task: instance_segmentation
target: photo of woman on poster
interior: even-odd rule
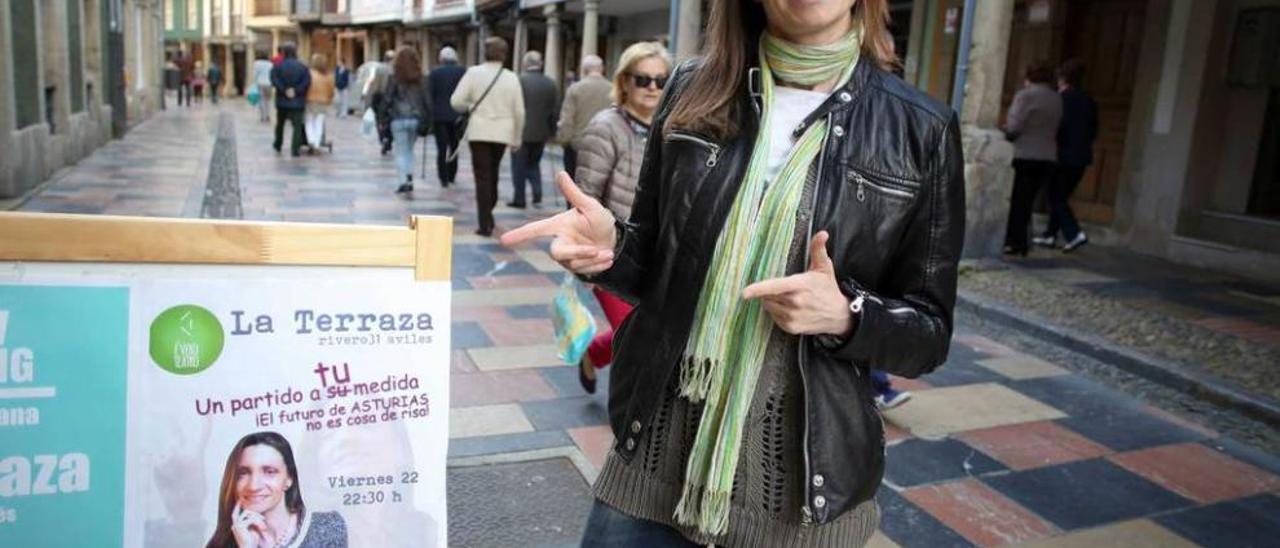
[[[217,527],[205,548],[344,548],[348,545],[346,524],[338,512],[307,512],[298,485],[298,472],[291,446],[283,436],[274,432],[258,432],[242,437],[229,454],[219,492]]]

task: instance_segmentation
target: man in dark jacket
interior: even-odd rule
[[[296,47],[292,44],[287,44],[281,47],[284,57],[281,63],[272,69],[271,74],[272,85],[276,90],[277,119],[273,147],[278,154],[281,150],[284,124],[287,119],[292,125],[293,130],[291,144],[291,152],[294,157],[298,156],[305,138],[303,129],[306,94],[310,85],[310,70],[296,58]]]
[[[1069,199],[1093,159],[1093,146],[1098,130],[1098,114],[1096,102],[1080,88],[1084,73],[1084,63],[1078,59],[1072,59],[1063,63],[1057,70],[1058,87],[1062,102],[1062,115],[1057,134],[1058,160],[1049,188],[1050,218],[1045,232],[1033,240],[1036,244],[1047,247],[1055,247],[1057,235],[1060,229],[1063,236],[1062,252],[1069,252],[1087,243],[1088,239],[1081,229],[1069,203]]]
[[[540,164],[545,144],[554,137],[559,111],[558,91],[554,82],[543,74],[542,57],[538,51],[528,51],[523,58],[524,73],[519,77],[525,106],[525,121],[522,134],[522,144],[512,157],[513,200],[506,205],[517,208],[526,208],[525,183],[532,187],[533,204],[540,204],[542,200],[542,189],[540,173]]]
[[[207,70],[207,79],[210,92],[211,101],[216,105],[218,101],[220,88],[223,82],[223,75],[222,70],[216,61],[211,61]]]
[[[433,104],[432,109],[434,120],[434,132],[437,151],[437,170],[442,186],[446,187],[454,182],[457,170],[457,157],[450,158],[461,136],[456,134],[455,123],[459,115],[450,105],[450,99],[466,70],[458,64],[457,54],[454,48],[446,46],[438,53],[441,65],[431,70],[429,76],[429,86]]]
[[[186,52],[180,52],[176,61],[179,71],[178,105],[181,106],[185,103],[188,108],[191,104],[192,94],[192,82],[194,78],[194,61],[190,53]]]

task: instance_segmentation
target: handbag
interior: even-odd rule
[[[579,289],[581,284],[573,274],[567,272],[551,304],[551,317],[554,328],[558,357],[569,364],[578,364],[587,350],[596,333],[597,327],[590,311],[581,299]]]
[[[246,99],[250,106],[257,106],[257,105],[261,99],[260,92],[257,86],[251,86],[247,94]]]
[[[460,114],[454,123],[455,127],[455,133],[460,141],[464,139],[471,115],[485,99],[503,73],[506,68],[500,68],[494,78],[482,94],[480,98],[465,112]]]

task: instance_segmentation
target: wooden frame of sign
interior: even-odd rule
[[[0,214],[0,261],[67,262],[104,262],[412,267],[418,281],[450,281],[452,218],[439,216],[412,216],[407,227],[244,221],[6,212]]]

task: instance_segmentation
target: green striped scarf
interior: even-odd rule
[[[796,141],[783,167],[772,182],[765,181],[770,147],[775,73],[785,81],[803,85],[816,85],[839,78],[838,86],[848,81],[859,58],[862,34],[857,28],[837,42],[821,46],[805,46],[786,42],[765,32],[759,46],[763,107],[761,122],[743,182],[720,235],[695,313],[693,325],[680,370],[680,395],[693,402],[706,402],[686,469],[684,487],[674,516],[681,525],[694,526],[703,534],[718,536],[727,532],[730,499],[745,423],[773,325],[759,300],[747,301],[741,297],[744,288],[754,282],[785,276],[795,230],[796,218],[809,169],[820,151],[827,127],[825,120],[812,124]]]

